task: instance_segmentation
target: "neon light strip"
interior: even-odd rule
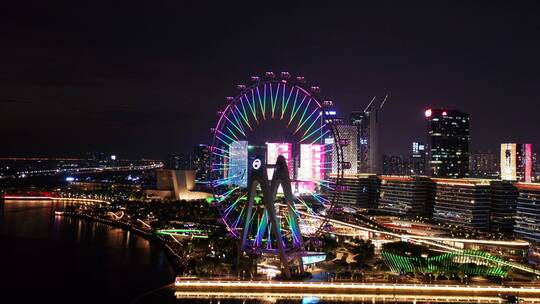
[[[256,88],[259,104],[263,118],[264,121],[265,119],[265,108],[266,104],[265,103],[266,101],[264,100],[264,108],[263,106],[263,102],[260,95],[260,91],[258,85]],[[266,84],[265,82],[264,87],[266,90]]]
[[[284,86],[282,100],[282,107],[280,120],[282,120],[284,116],[284,114],[286,110],[293,92],[294,91],[294,87],[292,87],[289,94],[286,102],[285,103],[285,98],[286,88],[284,83]]]
[[[251,110],[252,114],[255,119],[255,120],[258,124],[258,120],[256,114],[256,107],[254,94],[254,90],[252,89],[251,88],[251,92],[252,98],[250,102],[248,98],[248,105]],[[247,96],[246,97],[247,99]]]
[[[306,113],[308,109],[312,99],[311,97],[308,101],[307,105],[304,108],[304,110],[301,117],[300,118],[297,125],[296,131],[293,133],[297,133],[296,132],[299,128],[300,124],[302,123]]]
[[[304,102],[307,97],[307,95],[304,95],[304,97],[297,108],[295,110],[296,101],[295,99],[295,104],[293,104],[293,111],[291,115],[290,119],[287,125],[288,128],[289,126],[302,106]]]
[[[300,124],[299,125],[295,131],[294,133],[298,132],[298,130],[299,130],[303,127],[305,123],[309,121],[309,120],[313,115],[315,112],[319,112],[319,110],[317,107],[304,121]],[[312,125],[316,122],[318,121],[318,116],[317,118],[316,116],[317,119],[315,119]]]

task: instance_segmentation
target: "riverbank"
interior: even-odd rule
[[[108,225],[128,231],[129,231],[147,240],[161,249],[162,249],[165,254],[170,265],[173,270],[175,276],[179,274],[180,265],[180,261],[181,257],[167,244],[167,241],[160,236],[155,234],[151,231],[144,230],[129,224],[114,220],[106,219],[99,217],[86,214],[79,213],[67,211],[63,211],[59,212],[56,212],[56,215],[62,216],[66,216],[74,218],[97,222]]]

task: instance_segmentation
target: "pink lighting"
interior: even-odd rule
[[[443,116],[446,116],[447,114],[446,110],[445,112],[444,110],[442,113]]]
[[[525,144],[525,156],[524,154],[525,168],[524,181],[529,183],[532,182],[532,144]]]
[[[429,118],[429,116],[430,118],[432,114],[432,110],[431,109],[427,109],[425,112],[425,116]]]

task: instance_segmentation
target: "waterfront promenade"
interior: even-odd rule
[[[247,295],[251,293],[306,295],[323,295],[327,294],[338,295],[346,295],[350,296],[371,294],[376,295],[416,295],[445,296],[498,297],[510,295],[532,299],[540,299],[540,288],[536,286],[525,286],[521,287],[490,285],[466,285],[410,284],[376,283],[325,282],[288,282],[270,281],[200,280],[184,279],[178,276],[175,281],[175,289],[180,294],[192,292],[213,293],[239,293]]]

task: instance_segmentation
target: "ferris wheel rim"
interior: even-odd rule
[[[221,126],[225,123],[226,116],[231,114],[229,112],[233,111],[232,107],[237,105],[248,92],[252,93],[254,89],[267,84],[279,84],[288,85],[292,88],[296,88],[315,101],[317,108],[321,110],[323,119],[327,116],[326,111],[328,108],[320,98],[317,92],[310,92],[306,87],[305,83],[298,81],[282,80],[273,78],[269,79],[259,80],[248,86],[246,86],[230,100],[220,113],[219,118],[212,133],[212,144],[210,148],[211,152],[210,161],[211,168],[210,177],[210,183],[214,200],[217,203],[221,221],[227,226],[227,230],[236,237],[239,237],[235,232],[236,229],[231,228],[229,217],[223,211],[223,203],[218,199],[222,194],[217,191],[219,186],[215,186],[214,181],[214,176],[212,169],[215,157],[213,149],[218,146],[217,133]],[[333,149],[336,150],[337,164],[335,176],[333,183],[337,189],[341,184],[344,175],[342,166],[343,158],[343,153],[339,133],[335,123],[331,121],[326,123],[333,139]],[[322,223],[317,228],[313,235],[305,240],[303,245],[309,243],[311,239],[320,237],[323,232],[325,226],[329,221],[328,215],[325,215]],[[328,210],[333,210],[340,196],[338,191],[333,191],[327,196],[333,198],[329,199]]]

